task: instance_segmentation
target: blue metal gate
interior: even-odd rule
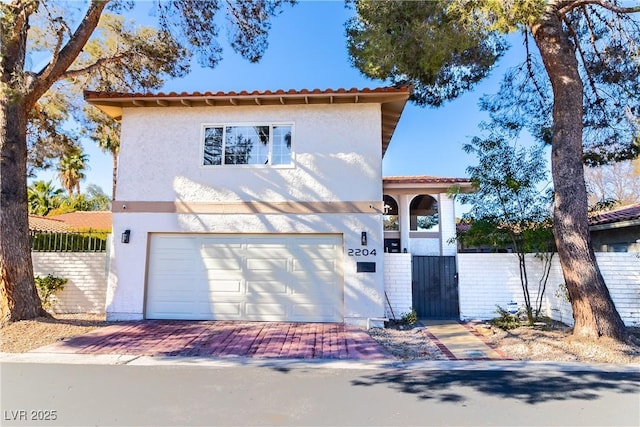
[[[412,301],[419,318],[434,319],[459,319],[458,282],[456,268],[456,260],[454,256],[412,256]]]

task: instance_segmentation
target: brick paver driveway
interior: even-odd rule
[[[37,352],[93,354],[121,354],[154,356],[158,355],[179,356],[234,356],[264,358],[341,359],[388,359],[393,357],[364,331],[343,324],[327,323],[236,322],[227,321],[150,321],[130,322],[104,327],[85,335],[67,339],[58,343],[38,349]]]

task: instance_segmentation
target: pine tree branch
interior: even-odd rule
[[[530,51],[528,31],[524,31],[525,40],[524,45],[525,43],[526,55],[526,62],[527,70],[529,77],[533,83],[535,89],[539,96],[540,106],[541,110],[544,109],[542,102],[544,95],[542,90],[535,76],[532,65],[532,56]]]
[[[582,62],[583,66],[587,79],[597,101],[591,105],[597,105],[603,112],[606,116],[606,112],[603,106],[606,105],[604,101],[600,96],[596,83],[594,80],[593,75],[589,72],[588,63],[585,57],[585,54],[577,34],[568,19],[562,18],[573,40],[580,59]]]
[[[60,77],[62,79],[67,79],[80,77],[84,75],[88,74],[98,69],[103,68],[116,63],[120,62],[124,59],[129,58],[134,56],[133,52],[128,54],[124,54],[118,55],[108,58],[101,58],[92,64],[82,68],[70,70],[66,70]]]
[[[13,23],[13,28],[11,32],[11,36],[9,39],[7,44],[12,44],[19,43],[28,20],[29,16],[36,12],[38,7],[38,2],[33,0],[29,1],[17,1],[5,6],[11,10],[10,14],[16,17]]]
[[[52,60],[47,67],[35,76],[31,83],[26,97],[27,101],[27,105],[32,105],[60,78],[76,59],[93,33],[98,24],[101,15],[109,0],[93,0],[90,4],[88,9],[80,24],[67,43],[61,50],[55,61]]]
[[[566,6],[560,7],[558,11],[563,16],[569,12],[577,8],[588,5],[594,5],[599,6],[617,14],[625,14],[636,13],[640,12],[640,6],[626,7],[619,6],[615,4],[605,0],[574,0],[576,1],[567,2]]]

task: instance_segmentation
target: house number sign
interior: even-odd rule
[[[374,249],[368,250],[370,249],[363,249],[357,248],[359,249],[348,249],[348,253],[347,251],[348,256],[360,257],[375,256],[376,256],[376,250]]]

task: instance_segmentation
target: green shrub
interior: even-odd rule
[[[412,308],[410,312],[404,313],[402,315],[400,321],[402,324],[411,325],[417,323],[418,317],[417,312]]]
[[[68,278],[59,277],[49,274],[44,277],[36,276],[34,279],[42,303],[45,308],[50,308],[55,300],[55,294],[63,290],[65,285],[68,281]]]
[[[505,309],[499,306],[497,306],[496,312],[499,316],[489,321],[492,325],[504,330],[514,329],[521,326],[522,322],[519,318],[518,314],[514,315]]]

